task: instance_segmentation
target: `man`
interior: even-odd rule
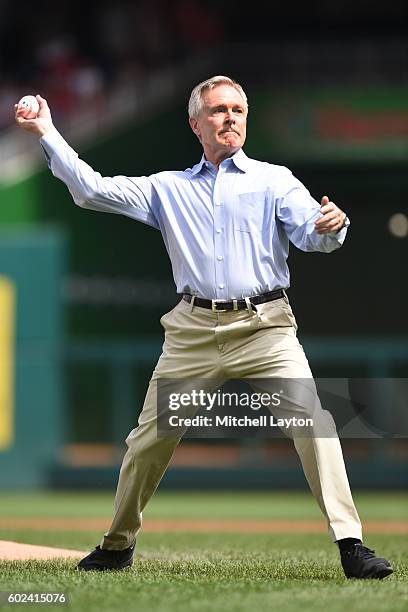
[[[185,171],[163,172],[146,177],[103,177],[78,158],[54,127],[46,101],[39,95],[40,112],[36,119],[24,120],[16,107],[16,121],[22,128],[39,136],[53,174],[67,185],[76,204],[84,208],[123,214],[161,230],[171,261],[177,290],[183,297],[175,308],[160,319],[166,333],[163,352],[153,373],[138,424],[126,440],[128,447],[120,472],[112,524],[100,543],[77,567],[82,570],[122,569],[132,564],[136,536],[141,527],[142,511],[158,485],[178,441],[175,437],[157,436],[157,380],[164,379],[270,378],[313,379],[307,360],[296,336],[296,323],[285,292],[290,283],[287,262],[289,240],[302,250],[329,252],[341,246],[345,238],[348,222],[347,215],[324,195],[320,206],[287,168],[249,159],[242,150],[246,137],[248,107],[246,95],[239,84],[224,76],[217,76],[195,86],[189,101],[189,124],[203,147],[202,161]],[[388,561],[378,557],[362,544],[361,524],[351,495],[340,445],[331,415],[319,407],[319,417],[326,435],[294,438],[294,443],[313,494],[327,519],[330,535],[339,547],[344,572],[348,578],[383,578],[393,571]],[[288,412],[307,414],[308,407],[291,403]]]

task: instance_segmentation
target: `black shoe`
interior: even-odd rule
[[[79,562],[76,569],[85,571],[94,570],[98,571],[113,570],[121,570],[131,566],[133,562],[133,556],[135,548],[135,544],[124,550],[112,550],[102,549],[98,546],[88,555]]]
[[[347,578],[370,579],[382,579],[391,574],[393,570],[389,562],[383,558],[375,556],[375,551],[366,547],[361,543],[356,543],[348,550],[340,550],[342,567]]]

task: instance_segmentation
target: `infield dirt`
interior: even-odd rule
[[[315,520],[253,520],[231,519],[227,520],[213,519],[149,519],[144,522],[143,531],[150,532],[182,532],[205,533],[227,532],[234,533],[323,533],[327,531],[324,522]],[[56,517],[0,517],[0,529],[25,529],[55,531],[73,530],[82,531],[106,531],[109,526],[109,520],[100,518]],[[76,558],[84,556],[88,552],[73,550],[31,545],[10,541],[0,540],[0,559],[5,561],[34,559],[43,560],[61,558]],[[408,521],[396,520],[390,521],[373,520],[365,522],[364,529],[365,533],[400,534],[408,534]]]
[[[80,551],[39,546],[24,544],[16,542],[0,540],[0,560],[7,561],[13,561],[28,560],[32,559],[37,560],[44,560],[60,558],[78,558],[88,554]]]

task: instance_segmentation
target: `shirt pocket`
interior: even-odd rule
[[[265,196],[265,192],[252,192],[238,195],[234,204],[234,217],[233,215],[234,230],[249,233],[255,233],[260,231],[262,227],[263,216],[264,212]]]

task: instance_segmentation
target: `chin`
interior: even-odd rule
[[[231,149],[232,148],[240,148],[241,144],[239,142],[235,141],[234,142],[228,141],[230,142],[226,142],[222,143],[225,144],[223,145]]]

